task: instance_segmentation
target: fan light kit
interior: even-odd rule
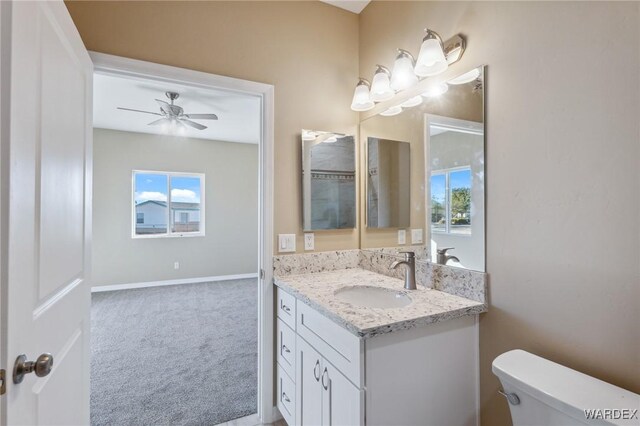
[[[364,78],[360,78],[354,92],[351,109],[360,112],[367,111],[374,108],[376,102],[384,102],[393,98],[396,93],[414,87],[422,79],[437,75],[447,70],[449,66],[460,59],[465,49],[465,41],[460,35],[456,35],[444,42],[438,33],[426,28],[417,59],[407,50],[399,49],[391,73],[387,67],[377,65],[372,84]],[[386,116],[399,114],[403,107],[409,108],[421,104],[422,100],[421,96],[415,96],[394,107],[392,107],[380,114]],[[476,69],[451,80],[450,84],[462,84],[476,80],[480,70]],[[422,96],[427,97],[439,96],[448,90],[448,83],[442,83],[427,90]]]
[[[164,133],[185,133],[188,126],[197,130],[203,130],[208,127],[191,120],[218,120],[218,116],[212,113],[196,114],[185,114],[183,108],[173,103],[181,96],[176,92],[168,91],[164,93],[171,103],[159,99],[155,99],[159,106],[159,112],[146,111],[135,109],[121,107],[117,107],[117,109],[154,115],[162,117],[147,124],[151,126],[161,125]]]

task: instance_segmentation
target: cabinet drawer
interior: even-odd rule
[[[295,332],[280,319],[277,319],[277,350],[278,354],[277,359],[278,363],[292,379],[295,377],[295,365],[296,355],[295,357],[296,341]]]
[[[293,426],[295,425],[296,412],[295,407],[295,399],[296,391],[294,383],[284,370],[280,367],[277,368],[277,407],[288,425]]]
[[[297,333],[316,349],[320,354],[338,369],[353,383],[359,388],[363,387],[364,381],[363,343],[359,338],[304,303],[299,303],[297,307]]]
[[[295,297],[287,293],[278,287],[276,287],[276,296],[277,304],[276,309],[277,317],[281,319],[294,330],[296,326],[296,301]]]

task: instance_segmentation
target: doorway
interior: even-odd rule
[[[132,423],[177,423],[216,424],[254,413],[259,421],[272,422],[271,335],[270,323],[272,291],[269,285],[271,266],[271,153],[272,127],[270,118],[273,90],[271,86],[101,54],[91,53],[94,64],[94,165],[91,402],[93,424]],[[177,118],[155,123],[166,118],[164,105],[169,113],[176,107]],[[145,104],[139,97],[146,92],[151,103]],[[181,124],[180,116],[196,124]]]

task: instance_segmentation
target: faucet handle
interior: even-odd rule
[[[398,253],[406,255],[405,256],[405,259],[408,260],[414,258],[415,258],[415,252],[411,251],[401,251]]]
[[[437,249],[437,253],[440,254],[446,255],[448,250],[452,250],[456,248],[454,247],[449,247],[447,248]]]

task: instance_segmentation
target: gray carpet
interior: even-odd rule
[[[213,425],[255,413],[257,408],[257,279],[249,279],[96,293],[92,294],[91,337],[91,422],[92,426],[113,425]]]

